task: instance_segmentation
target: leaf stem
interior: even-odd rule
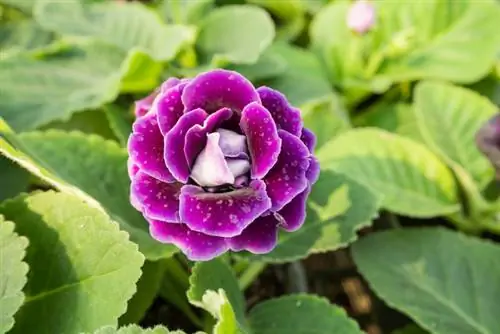
[[[266,267],[266,264],[262,262],[253,262],[248,265],[248,266],[239,277],[239,285],[241,289],[243,291],[250,286],[253,281],[257,278]]]

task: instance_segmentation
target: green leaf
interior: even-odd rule
[[[21,10],[26,13],[31,13],[35,4],[38,0],[0,0],[0,4],[4,4],[18,9]]]
[[[8,159],[0,155],[0,202],[8,198],[13,197],[17,195],[22,192],[26,191],[29,185],[29,179],[30,175],[24,170]]]
[[[247,5],[231,5],[218,8],[210,12],[206,18],[201,22],[199,35],[197,41],[197,45],[203,53],[209,57],[214,57],[221,61],[227,61],[239,64],[251,64],[257,62],[260,55],[271,43],[275,34],[274,24],[268,13],[259,7]]]
[[[275,249],[269,253],[260,255],[249,255],[252,260],[275,263],[289,262],[306,257],[311,254],[335,250],[345,246],[357,239],[356,231],[363,227],[370,225],[378,210],[380,201],[377,195],[369,189],[344,175],[335,173],[331,171],[322,171],[319,180],[314,186],[309,199],[306,221],[300,229],[291,233],[284,232],[280,233],[278,243]]]
[[[182,331],[169,331],[166,327],[160,326],[156,326],[153,328],[144,329],[136,325],[131,325],[117,329],[113,327],[109,326],[104,327],[93,332],[93,334],[186,334]]]
[[[238,72],[253,82],[261,80],[269,79],[284,73],[287,68],[287,61],[280,55],[275,52],[274,53],[272,48],[267,48],[264,52],[259,58],[256,63],[252,64],[229,64],[227,68]]]
[[[330,97],[332,90],[319,61],[312,52],[293,46],[282,43],[276,43],[271,48],[271,52],[282,57],[287,62],[286,69],[280,76],[269,80],[264,83],[271,87],[280,91],[285,94],[292,105],[299,107],[305,104],[321,102]]]
[[[0,133],[7,136],[10,141],[15,142],[15,147],[0,138],[0,151],[9,158],[15,161],[35,175],[62,191],[73,194],[95,207],[105,210],[121,227],[129,233],[132,241],[138,244],[142,253],[150,260],[156,260],[170,256],[178,250],[174,247],[157,242],[149,235],[148,224],[138,211],[131,206],[129,199],[129,180],[126,167],[127,153],[125,149],[121,148],[114,142],[105,140],[95,135],[87,135],[77,132],[52,131],[28,133],[17,136],[5,133],[0,122]]]
[[[358,268],[376,293],[390,306],[410,316],[418,325],[432,333],[438,334],[459,333],[497,334],[500,324],[497,309],[500,292],[498,285],[500,278],[500,268],[497,261],[500,256],[500,246],[442,228],[414,228],[393,230],[372,235],[356,243],[353,248],[353,255]]]
[[[485,98],[470,90],[444,83],[427,81],[419,83],[415,90],[415,111],[419,126],[423,136],[429,146],[447,161],[457,163],[467,171],[477,183],[484,187],[494,176],[494,170],[487,158],[478,150],[475,144],[475,137],[477,132],[491,117],[497,113],[497,108]]]
[[[14,232],[15,225],[9,221],[5,221],[2,215],[0,215],[0,262],[1,266],[0,279],[0,333],[6,333],[14,326],[14,315],[22,305],[25,298],[22,290],[27,281],[28,265],[23,261],[28,243],[28,239]]]
[[[114,100],[118,94],[122,72],[120,65],[123,60],[123,54],[117,49],[96,44],[92,44],[84,47],[68,50],[62,54],[52,55],[40,60],[20,58],[11,58],[0,62],[0,115],[17,131],[30,130],[55,120],[68,119],[72,112],[97,108],[107,102]]]
[[[391,333],[394,334],[428,334],[428,332],[422,329],[418,326],[414,324],[410,324]]]
[[[344,88],[363,87],[374,91],[387,89],[390,83],[428,78],[442,79],[462,83],[468,83],[476,81],[488,73],[496,58],[500,41],[500,35],[495,32],[500,16],[500,7],[496,1],[488,0],[478,2],[474,0],[456,1],[443,0],[423,1],[398,1],[384,0],[374,2],[378,19],[371,32],[363,36],[350,32],[344,21],[351,2],[345,1],[337,1],[323,8],[314,19],[311,25],[311,37],[313,48],[321,55],[329,70],[331,79]]]
[[[9,22],[0,26],[0,60],[17,55],[17,54],[35,51],[49,44],[52,40],[52,34],[46,31],[42,30],[38,24],[31,20],[24,20],[20,21]]]
[[[187,293],[188,300],[194,305],[207,308],[201,305],[204,304],[203,298],[207,290],[217,291],[220,289],[224,289],[224,295],[226,295],[230,305],[234,308],[234,312],[237,319],[243,326],[246,321],[244,316],[245,310],[245,303],[243,295],[239,288],[238,281],[232,269],[224,262],[218,259],[215,259],[208,262],[199,262],[193,267],[190,279],[190,287]]]
[[[141,269],[142,273],[137,285],[137,291],[130,300],[129,299],[126,313],[121,316],[119,320],[120,325],[139,323],[143,318],[145,314],[152,304],[158,293],[165,273],[166,265],[163,261],[146,261]]]
[[[197,25],[212,8],[214,5],[215,0],[198,0],[194,1],[190,0],[163,0],[160,6],[160,10],[167,22],[178,24],[188,24]]]
[[[364,184],[383,196],[382,206],[391,211],[404,215],[416,217],[430,217],[453,213],[459,209],[456,185],[453,175],[444,164],[430,151],[424,146],[410,139],[373,128],[366,128],[352,130],[340,135],[323,146],[317,155],[323,169],[331,169],[343,173]]]
[[[200,302],[191,301],[193,304],[202,308],[209,312],[217,321],[213,329],[213,334],[248,334],[247,330],[242,328],[240,324],[237,322],[236,317],[231,304],[229,302],[223,289],[217,289],[219,291],[207,290],[203,295]]]
[[[289,295],[260,303],[251,310],[249,316],[249,322],[254,333],[263,334],[323,334],[328,333],[359,334],[363,333],[355,321],[349,318],[344,310],[337,306],[330,304],[326,299],[317,297],[312,295]]]
[[[75,333],[94,330],[105,325],[117,324],[118,316],[125,311],[127,300],[133,295],[144,258],[137,250],[137,246],[130,242],[126,233],[121,231],[104,213],[83,203],[80,198],[67,194],[48,192],[15,198],[0,207],[0,212],[8,219],[16,219],[16,231],[30,240],[30,244],[27,250],[26,261],[30,267],[28,283],[24,289],[26,298],[22,307],[16,315],[16,323],[11,333]]]
[[[110,127],[118,139],[119,143],[124,147],[125,147],[128,141],[129,136],[132,131],[132,124],[133,122],[132,117],[127,117],[126,110],[125,110],[117,105],[107,105],[103,108]]]
[[[128,56],[123,65],[123,67],[126,71],[121,83],[121,92],[131,93],[132,92],[149,92],[154,90],[159,84],[163,69],[163,65],[150,57],[149,55],[138,50],[133,50],[129,52]]]
[[[134,2],[127,2],[121,3],[114,1],[107,1],[102,3],[86,4],[77,0],[60,1],[56,0],[41,0],[37,4],[34,11],[37,21],[45,28],[63,35],[86,39],[97,39],[120,48],[124,51],[137,50],[142,51],[158,61],[172,60],[184,44],[192,41],[194,37],[192,29],[182,26],[168,26],[162,23],[160,18],[152,11],[140,3]]]

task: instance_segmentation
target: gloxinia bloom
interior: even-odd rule
[[[159,241],[176,245],[192,260],[209,260],[229,250],[238,251],[245,250],[255,253],[266,253],[276,247],[278,228],[291,232],[301,227],[305,218],[305,203],[312,185],[318,179],[319,165],[313,154],[315,135],[303,127],[299,110],[290,105],[284,95],[268,87],[255,88],[248,80],[236,72],[225,70],[213,70],[189,79],[170,78],[158,90],[147,112],[136,119],[128,144],[129,158],[129,174],[132,180],[130,199],[134,207],[141,212],[150,224],[151,235]]]
[[[476,142],[477,146],[482,153],[487,157],[495,168],[497,172],[497,179],[500,179],[500,114],[496,114],[495,116],[490,119],[487,123],[482,126],[476,135]]]
[[[367,0],[357,0],[349,9],[346,20],[349,29],[361,34],[363,34],[370,30],[375,23],[376,16],[375,13],[375,8],[371,2]]]

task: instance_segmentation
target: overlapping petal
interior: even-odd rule
[[[260,97],[262,104],[271,114],[278,128],[287,131],[296,136],[300,136],[302,129],[302,121],[300,111],[289,104],[285,96],[281,93],[268,87],[263,86],[258,88],[257,91]]]
[[[255,254],[262,254],[270,252],[276,245],[277,241],[278,229],[279,221],[272,215],[268,215],[266,216],[261,216],[254,221],[244,230],[238,235],[227,240],[230,248],[234,251],[246,250]]]
[[[177,79],[169,83],[168,81],[162,88],[161,92],[155,100],[155,106],[159,128],[163,135],[167,134],[177,122],[184,112],[184,107],[182,103],[181,96],[186,83],[182,83]],[[172,84],[177,83],[177,86]]]
[[[311,186],[307,186],[305,190],[301,193],[296,196],[286,205],[280,210],[277,214],[281,223],[280,227],[289,232],[297,231],[303,224],[305,220],[306,216],[306,204],[307,198],[311,190]]]
[[[195,186],[187,185],[182,188],[180,198],[180,218],[190,229],[209,235],[223,237],[232,237],[238,235],[254,220],[260,216],[271,207],[271,202],[266,193],[265,185],[261,180],[256,180],[250,183],[249,187],[222,193],[213,193],[205,192],[202,188]]]
[[[316,137],[313,132],[306,128],[303,128],[300,137],[302,141],[307,147],[310,152],[313,153],[317,142]]]

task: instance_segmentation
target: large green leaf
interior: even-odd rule
[[[166,328],[162,326],[157,326],[150,328],[144,329],[136,325],[131,325],[117,329],[113,328],[115,327],[107,326],[99,329],[93,332],[93,334],[186,334],[182,331],[170,331]]]
[[[459,209],[456,186],[454,177],[445,164],[440,161],[435,155],[424,146],[410,139],[377,129],[366,128],[352,130],[340,135],[323,146],[317,154],[323,169],[332,169],[345,174],[366,185],[383,196],[383,206],[387,209],[403,215],[419,217],[429,217],[447,214],[455,212]]]
[[[330,304],[326,299],[317,297],[312,295],[290,295],[283,297],[269,300],[259,304],[250,311],[249,318],[249,322],[253,333],[258,334],[324,334],[328,333],[357,334],[363,333],[354,320],[350,319],[342,308]]]
[[[81,38],[97,39],[120,48],[125,51],[135,49],[143,52],[160,61],[171,60],[185,43],[192,41],[194,32],[189,28],[182,26],[168,26],[162,23],[160,18],[152,11],[138,2],[129,3],[127,2],[121,3],[114,1],[85,5],[78,0],[67,0],[63,1],[53,0],[40,0],[34,10],[37,21],[45,28],[63,35]]]
[[[19,21],[10,22],[6,24],[0,25],[0,60],[16,55],[22,52],[29,52],[34,51],[49,44],[52,40],[52,33],[43,30],[38,24],[31,20],[23,20]]]
[[[178,24],[188,24],[197,25],[203,18],[210,11],[214,5],[215,0],[198,0],[194,1],[190,0],[162,0],[160,7],[160,11],[167,22]]]
[[[17,8],[27,13],[31,13],[35,4],[38,0],[0,0],[0,4],[3,4]]]
[[[0,156],[0,202],[8,198],[13,197],[24,191],[28,189],[30,175],[24,170],[8,159]]]
[[[212,332],[214,334],[249,334],[249,332],[238,323],[233,308],[228,299],[223,289],[218,289],[218,291],[208,290],[204,293],[200,301],[190,301],[195,305],[204,309],[212,315],[217,321]]]
[[[52,55],[42,59],[10,58],[0,63],[0,117],[4,118],[16,131],[30,130],[58,119],[68,119],[72,112],[101,107],[104,103],[114,100],[118,93],[122,74],[121,64],[124,59],[123,53],[114,48],[96,44],[92,44],[81,48],[68,50],[62,54]]]
[[[1,266],[0,279],[0,333],[6,333],[14,326],[14,315],[21,306],[24,300],[24,294],[22,290],[27,281],[28,265],[23,260],[29,240],[13,231],[15,226],[12,222],[5,221],[2,215],[0,215],[0,262]]]
[[[199,35],[197,41],[197,45],[203,53],[210,57],[214,56],[218,59],[234,63],[245,64],[250,64],[254,63],[258,60],[259,56],[271,43],[275,34],[274,24],[271,18],[267,12],[259,7],[247,5],[229,5],[213,10],[208,15],[201,23]]]
[[[443,79],[463,83],[474,82],[486,74],[490,69],[496,58],[500,43],[500,36],[496,30],[500,16],[500,7],[496,1],[490,0],[477,1],[473,0],[456,1],[444,0],[420,1],[402,1],[383,0],[373,2],[377,13],[377,22],[370,33],[364,36],[360,36],[348,30],[345,20],[350,3],[346,1],[337,1],[325,7],[314,19],[311,26],[311,36],[313,48],[321,55],[328,67],[332,80],[341,86],[348,88],[354,86],[363,87],[372,90],[383,90],[392,82],[431,78]]]
[[[356,243],[353,248],[354,259],[359,269],[376,293],[391,306],[408,315],[422,327],[436,334],[464,333],[497,334],[500,327],[498,312],[500,269],[498,262],[500,255],[500,247],[488,241],[484,241],[442,228],[413,228],[387,231],[370,236]]]
[[[17,232],[31,240],[27,250],[26,260],[30,268],[27,285],[24,289],[26,297],[23,305],[16,315],[16,322],[11,333],[77,333],[85,331],[92,331],[104,325],[116,325],[118,316],[125,312],[127,300],[133,295],[144,258],[137,250],[137,246],[130,242],[126,233],[121,231],[103,212],[89,206],[73,195],[50,192],[15,198],[0,207],[0,212],[8,219],[15,219]]]
[[[444,158],[461,166],[470,174],[477,183],[483,186],[493,178],[494,170],[491,164],[477,148],[475,144],[475,137],[478,130],[497,112],[497,108],[485,98],[470,90],[444,83],[427,81],[419,83],[415,90],[415,110],[420,129],[428,145]]]
[[[378,210],[380,201],[377,195],[366,187],[343,175],[329,171],[323,171],[310,196],[306,221],[300,229],[291,233],[281,232],[279,238],[278,243],[275,249],[269,253],[260,255],[250,255],[250,259],[274,263],[288,262],[307,257],[311,254],[329,251],[344,247],[355,240],[357,230],[370,225]]]
[[[112,141],[108,141],[94,135],[87,135],[77,132],[54,131],[29,133],[17,136],[7,133],[9,140],[13,142],[13,146],[0,138],[0,152],[45,181],[62,191],[74,194],[96,207],[106,210],[119,225],[130,234],[131,240],[138,244],[141,250],[149,260],[154,260],[170,256],[177,250],[173,246],[161,244],[153,239],[149,234],[148,224],[140,214],[131,205],[129,199],[129,180],[126,167],[127,155],[125,150]],[[0,132],[5,131],[0,124]]]

